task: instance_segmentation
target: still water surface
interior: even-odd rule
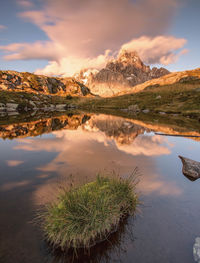
[[[108,173],[113,170],[123,176],[130,175],[136,166],[141,174],[137,189],[141,200],[141,204],[135,218],[129,218],[121,228],[119,232],[112,237],[109,242],[105,242],[100,246],[92,250],[90,256],[81,256],[78,262],[106,262],[169,263],[187,263],[194,262],[193,255],[193,246],[195,238],[200,235],[200,180],[192,182],[183,176],[181,162],[177,155],[181,155],[196,160],[200,160],[200,141],[189,138],[161,136],[155,135],[154,131],[146,126],[139,125],[130,120],[104,115],[78,115],[19,124],[2,125],[0,131],[0,205],[1,209],[0,220],[0,263],[46,263],[71,262],[68,256],[52,253],[43,238],[38,226],[32,223],[35,217],[37,209],[51,199],[57,186],[58,182],[78,184],[92,181],[98,172]]]

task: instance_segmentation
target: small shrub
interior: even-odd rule
[[[47,240],[54,246],[62,249],[69,248],[78,248],[82,247],[87,248],[104,239],[115,229],[116,229],[121,219],[135,211],[137,200],[137,196],[133,193],[134,186],[130,179],[111,179],[98,176],[96,181],[86,184],[78,188],[70,190],[63,190],[59,195],[56,201],[48,205],[46,211],[42,214],[43,224],[42,224]]]

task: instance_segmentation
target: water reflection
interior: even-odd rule
[[[107,239],[93,247],[88,250],[86,249],[80,249],[75,252],[73,251],[63,252],[58,249],[56,250],[52,249],[48,247],[50,253],[52,257],[52,263],[96,263],[102,262],[106,263],[115,262],[123,262],[122,257],[123,254],[126,254],[127,244],[131,242],[132,244],[134,241],[134,226],[133,222],[130,216],[122,221],[116,231],[110,235]]]
[[[31,121],[0,125],[0,137],[5,140],[0,140],[0,163],[1,167],[0,182],[0,203],[2,214],[0,221],[1,238],[4,241],[0,247],[0,257],[5,263],[20,262],[67,262],[66,255],[60,254],[49,254],[46,247],[39,229],[29,223],[34,217],[36,209],[53,198],[57,182],[79,184],[94,180],[98,172],[108,172],[114,170],[123,176],[131,174],[134,168],[138,167],[142,175],[137,189],[145,206],[142,212],[143,218],[139,219],[134,227],[128,223],[122,226],[122,231],[116,232],[117,238],[101,245],[92,251],[89,258],[83,254],[78,262],[116,262],[120,254],[123,262],[153,262],[170,262],[170,255],[173,254],[174,262],[192,262],[188,248],[194,235],[199,235],[200,231],[199,222],[198,202],[199,188],[198,184],[191,185],[181,174],[181,165],[177,159],[178,154],[190,155],[189,157],[199,156],[199,142],[183,138],[164,137],[155,135],[153,131],[158,130],[164,132],[168,131],[176,133],[181,132],[166,126],[152,125],[142,122],[112,116],[87,114],[71,114],[49,118],[43,118]],[[131,243],[127,236],[130,231],[126,229],[129,225],[134,232],[135,241]],[[186,134],[186,127],[180,128]],[[192,223],[189,227],[188,222],[192,219]],[[183,252],[177,254],[178,249]],[[188,134],[195,133],[189,130]]]

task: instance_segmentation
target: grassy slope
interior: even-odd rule
[[[19,108],[22,109],[21,112],[23,112],[23,108],[24,109],[27,105],[30,109],[34,107],[30,104],[30,101],[33,101],[35,103],[39,102],[41,107],[46,105],[48,106],[51,104],[55,105],[60,104],[64,104],[68,105],[73,103],[74,102],[79,101],[79,98],[77,97],[65,96],[61,96],[53,95],[55,96],[41,94],[37,94],[26,92],[16,92],[0,91],[0,103],[6,104],[7,103],[14,103],[19,104]]]
[[[179,83],[171,85],[167,85],[160,87],[153,87],[149,89],[146,89],[140,92],[125,95],[116,97],[108,98],[80,99],[78,103],[81,108],[89,110],[97,110],[102,111],[127,109],[131,105],[137,104],[140,110],[148,109],[152,112],[157,113],[159,112],[174,113],[191,116],[199,116],[200,112],[200,84],[187,83]],[[161,99],[156,97],[161,96]]]

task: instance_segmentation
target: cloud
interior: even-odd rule
[[[11,167],[15,167],[20,165],[24,163],[24,161],[16,160],[8,160],[7,163],[7,165]]]
[[[90,68],[102,67],[108,59],[118,52],[125,43],[131,44],[133,38],[138,42],[142,36],[148,36],[150,43],[155,42],[154,47],[157,48],[156,44],[163,46],[163,41],[157,41],[161,38],[162,40],[166,37],[157,37],[159,35],[163,35],[169,28],[172,18],[176,12],[178,0],[143,0],[139,1],[127,0],[122,1],[120,0],[84,0],[59,0],[55,1],[51,0],[47,0],[42,3],[40,9],[28,10],[20,13],[19,16],[25,20],[33,23],[39,27],[48,37],[49,41],[37,41],[34,43],[22,43],[18,44],[14,43],[0,48],[6,52],[10,52],[4,58],[8,60],[17,60],[21,59],[25,60],[34,59],[47,59],[50,63],[43,69],[35,71],[45,74],[71,75],[83,68],[92,67]],[[176,49],[176,47],[167,51],[165,46],[165,50],[159,61],[165,64],[175,61],[173,54]],[[158,54],[153,53],[156,57],[151,56],[150,62],[154,63],[158,61]],[[18,2],[28,6],[30,2],[22,0]],[[173,43],[180,41],[179,38],[176,42],[174,37]],[[166,47],[167,40],[164,43]],[[144,42],[143,47],[146,49]],[[170,40],[167,36],[166,39]]]
[[[85,58],[71,57],[67,57],[61,58],[58,62],[56,61],[51,61],[45,68],[36,70],[35,74],[54,75],[71,76],[80,71],[81,69],[86,68],[92,68],[99,69],[104,67],[107,62],[110,58],[109,54],[110,50],[107,50],[104,55],[100,55],[94,58]]]
[[[14,148],[27,151],[44,151],[57,153],[51,161],[43,164],[36,169],[43,174],[49,174],[55,173],[67,180],[69,175],[73,173],[73,181],[79,183],[86,178],[90,181],[97,176],[95,175],[103,170],[106,171],[120,170],[121,174],[126,175],[131,173],[135,167],[139,167],[142,177],[140,182],[137,186],[138,191],[139,191],[146,195],[154,194],[168,196],[179,196],[183,191],[175,182],[171,181],[167,177],[160,175],[157,171],[155,164],[155,156],[170,155],[170,148],[165,141],[166,139],[160,136],[149,136],[145,135],[137,137],[131,145],[118,145],[115,140],[106,136],[105,133],[98,130],[91,129],[90,131],[80,128],[76,130],[65,130],[53,132],[54,137],[48,138],[41,140],[40,138],[24,140],[20,140],[19,145]]]
[[[3,57],[7,60],[21,60],[40,59],[55,60],[59,57],[61,57],[62,52],[64,52],[63,48],[58,43],[54,43],[49,41],[38,41],[32,44],[26,43],[16,43],[10,44],[6,46],[0,46],[0,49],[10,53],[12,54],[6,55]]]
[[[0,25],[0,31],[5,29],[8,28],[4,25]]]
[[[25,8],[28,8],[33,7],[33,3],[31,1],[27,0],[17,0],[17,3],[21,6]]]
[[[176,61],[180,55],[184,54],[186,51],[185,49],[180,51],[177,54],[177,51],[183,48],[187,41],[183,38],[176,38],[172,36],[164,36],[150,37],[144,36],[139,38],[131,40],[131,41],[123,45],[122,46],[120,51],[124,50],[131,51],[137,51],[143,61],[150,64],[157,64],[155,63],[167,65],[176,62]]]

